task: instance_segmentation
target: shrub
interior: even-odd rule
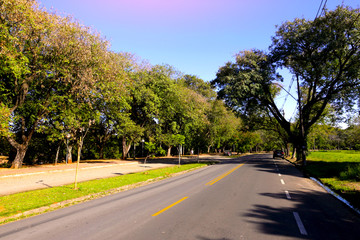
[[[347,168],[347,170],[340,173],[340,179],[343,180],[351,180],[360,181],[360,164],[355,164],[357,165],[349,165]]]

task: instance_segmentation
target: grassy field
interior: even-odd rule
[[[74,184],[57,187],[26,192],[9,195],[0,197],[0,223],[11,221],[7,217],[23,213],[27,211],[43,207],[55,205],[53,208],[58,208],[63,206],[56,204],[68,200],[75,199],[79,202],[101,196],[107,195],[114,192],[118,192],[127,188],[118,189],[122,187],[146,182],[147,181],[157,179],[163,179],[171,176],[176,173],[185,171],[205,166],[208,164],[201,163],[199,164],[189,164],[152,170],[115,177],[90,181],[84,182],[78,184],[79,190],[74,190]],[[64,205],[75,204],[70,201]],[[14,219],[24,217],[22,216],[18,216]],[[33,215],[39,213],[34,211]],[[79,198],[84,197],[86,198],[79,199]]]
[[[360,209],[360,151],[319,151],[310,153],[307,158],[308,160],[306,170],[308,174],[319,179],[337,193],[353,204],[356,208]]]

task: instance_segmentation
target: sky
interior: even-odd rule
[[[299,18],[313,20],[317,14],[321,1],[326,2],[326,6],[330,11],[342,4],[356,8],[360,7],[360,0],[205,0],[38,0],[40,5],[61,15],[70,15],[83,24],[96,30],[111,43],[111,50],[118,52],[129,52],[153,64],[168,64],[183,73],[194,75],[206,81],[210,81],[214,79],[219,68],[229,61],[234,61],[234,55],[240,51],[251,49],[267,50],[271,43],[271,37],[275,35],[277,25]],[[296,107],[296,103],[289,96],[285,105],[286,116],[289,120]],[[288,90],[291,77],[285,74],[284,88]],[[278,105],[282,105],[285,98],[285,91],[278,99]]]

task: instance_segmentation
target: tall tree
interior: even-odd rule
[[[103,66],[99,74],[99,80],[96,85],[96,92],[94,102],[94,108],[99,112],[100,117],[94,129],[94,135],[96,139],[96,144],[99,150],[98,155],[99,159],[104,157],[104,150],[105,146],[110,139],[124,123],[129,122],[130,100],[128,92],[129,78],[127,71],[129,71],[133,65],[132,60],[132,55],[125,53],[119,53],[107,52],[103,59]]]
[[[306,140],[310,129],[322,116],[327,105],[331,104],[335,110],[340,114],[344,108],[349,110],[359,98],[360,76],[360,34],[359,30],[360,24],[359,9],[353,9],[345,7],[339,7],[333,11],[329,11],[323,16],[311,21],[303,19],[296,19],[291,22],[286,22],[279,27],[270,50],[270,55],[259,51],[242,52],[237,56],[235,64],[229,63],[220,69],[213,83],[220,88],[219,96],[224,98],[233,108],[241,112],[263,109],[270,113],[272,117],[276,119],[289,136],[290,140],[296,147],[298,153],[302,153],[307,144]],[[280,79],[276,77],[276,66],[287,68],[294,76],[298,83],[299,120],[296,128],[292,128],[290,122],[285,119],[274,101],[276,91],[275,82]],[[302,154],[301,159],[306,164],[305,154]]]
[[[62,18],[39,9],[35,1],[31,0],[6,0],[1,3],[0,24],[0,44],[5,47],[1,49],[6,55],[0,54],[4,61],[0,71],[0,100],[3,106],[10,110],[11,116],[11,127],[8,141],[18,151],[11,167],[16,168],[21,166],[32,136],[53,112],[57,112],[68,98],[69,94],[79,99],[88,100],[89,90],[95,81],[95,70],[98,66],[96,57],[101,49],[107,48],[107,44],[100,37],[81,25],[66,18]]]

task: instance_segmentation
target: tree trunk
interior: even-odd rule
[[[129,144],[126,143],[126,137],[123,137],[122,142],[122,148],[123,154],[122,159],[125,160],[127,155],[128,154],[131,147],[131,143]]]
[[[171,152],[172,146],[169,146],[167,152],[167,157],[170,157],[171,156]]]
[[[296,154],[296,149],[295,145],[293,145],[293,149],[291,159],[295,159],[294,158]]]
[[[72,163],[72,147],[74,146],[68,145],[67,150],[66,159],[66,163]]]
[[[102,142],[100,146],[99,153],[99,159],[104,159],[104,152],[105,142]]]
[[[286,156],[288,157],[290,154],[289,143],[286,143]]]
[[[103,159],[104,157],[104,151],[106,144],[111,137],[111,132],[106,132],[105,136],[99,140],[100,144],[98,145],[99,147],[99,159]]]
[[[9,143],[15,148],[17,152],[14,160],[13,160],[11,168],[16,169],[21,168],[22,166],[25,155],[28,148],[28,145],[31,138],[31,134],[27,139],[24,135],[23,138],[24,141],[23,144],[20,144],[10,137],[7,138]]]
[[[304,139],[302,139],[301,154],[302,165],[305,166],[306,166],[306,157],[307,141],[305,137]]]
[[[16,169],[21,168],[23,163],[24,158],[27,150],[27,144],[20,144],[16,149],[17,151],[16,156],[12,164],[11,168]]]
[[[304,166],[306,166],[306,149],[307,143],[306,138],[304,139],[300,137],[298,137],[295,145],[296,149],[296,160],[300,162]]]
[[[55,160],[54,165],[57,165],[58,161],[59,154],[60,150],[61,142],[60,142],[57,149]]]

